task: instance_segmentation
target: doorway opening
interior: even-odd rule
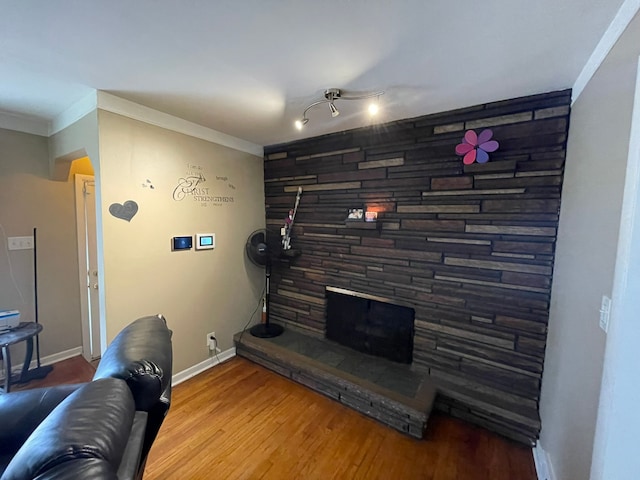
[[[82,322],[82,338],[83,355],[88,362],[98,360],[101,355],[101,338],[99,296],[96,209],[95,180],[91,163],[87,156],[73,161],[70,174],[74,175],[78,255],[81,312]]]

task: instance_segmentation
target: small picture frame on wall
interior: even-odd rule
[[[363,221],[364,219],[364,209],[362,208],[351,208],[348,210],[348,214],[346,220],[347,221]]]

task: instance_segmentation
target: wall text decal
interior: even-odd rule
[[[200,165],[188,164],[187,169],[187,175],[178,179],[178,183],[173,192],[173,199],[176,201],[183,201],[187,196],[191,196],[194,201],[199,202],[201,206],[218,206],[235,203],[235,198],[233,195],[225,195],[220,192],[221,188],[236,190],[235,185],[231,182],[227,176],[215,176],[216,186],[210,187],[202,185],[208,181],[204,175],[204,168]],[[219,187],[220,183],[223,186]]]

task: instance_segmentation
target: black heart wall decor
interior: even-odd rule
[[[124,204],[114,203],[109,206],[109,211],[114,217],[125,220],[129,222],[136,214],[138,210],[138,205],[135,201],[129,200],[124,202]]]

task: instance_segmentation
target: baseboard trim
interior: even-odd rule
[[[231,348],[211,357],[206,360],[184,370],[173,375],[172,378],[172,385],[175,386],[203,372],[210,368],[219,364],[235,356],[236,352],[235,346]]]
[[[76,347],[71,349],[51,355],[41,358],[41,364],[48,365],[68,359],[82,354],[82,347]],[[37,361],[31,361],[31,367],[37,366]]]
[[[185,381],[200,373],[229,359],[236,355],[236,350],[234,346],[231,348],[213,356],[208,359],[178,373],[172,376],[172,385],[176,385]],[[77,347],[41,358],[41,365],[50,365],[82,354],[82,347]],[[19,374],[22,368],[22,362],[17,365],[12,365],[12,374]],[[33,360],[30,364],[30,368],[35,368],[37,365],[37,360]]]
[[[556,480],[556,479],[548,453],[541,447],[539,442],[537,442],[535,447],[532,449],[533,457],[537,475],[538,480]]]
[[[41,365],[50,365],[82,354],[82,347],[76,347],[71,349],[60,352],[41,358]],[[22,359],[15,359],[12,354],[12,369],[11,367],[12,374],[19,374],[23,367],[24,356]],[[31,361],[29,368],[31,369],[37,367],[37,358]],[[4,368],[4,361],[3,363],[3,370]]]
[[[198,374],[235,356],[236,352],[235,346],[210,358],[172,376],[172,385],[176,385]],[[41,365],[48,365],[68,359],[82,354],[82,347],[78,347],[41,358]],[[12,368],[12,372],[19,372],[23,365]],[[38,365],[35,360],[31,362],[30,368],[34,368]]]

